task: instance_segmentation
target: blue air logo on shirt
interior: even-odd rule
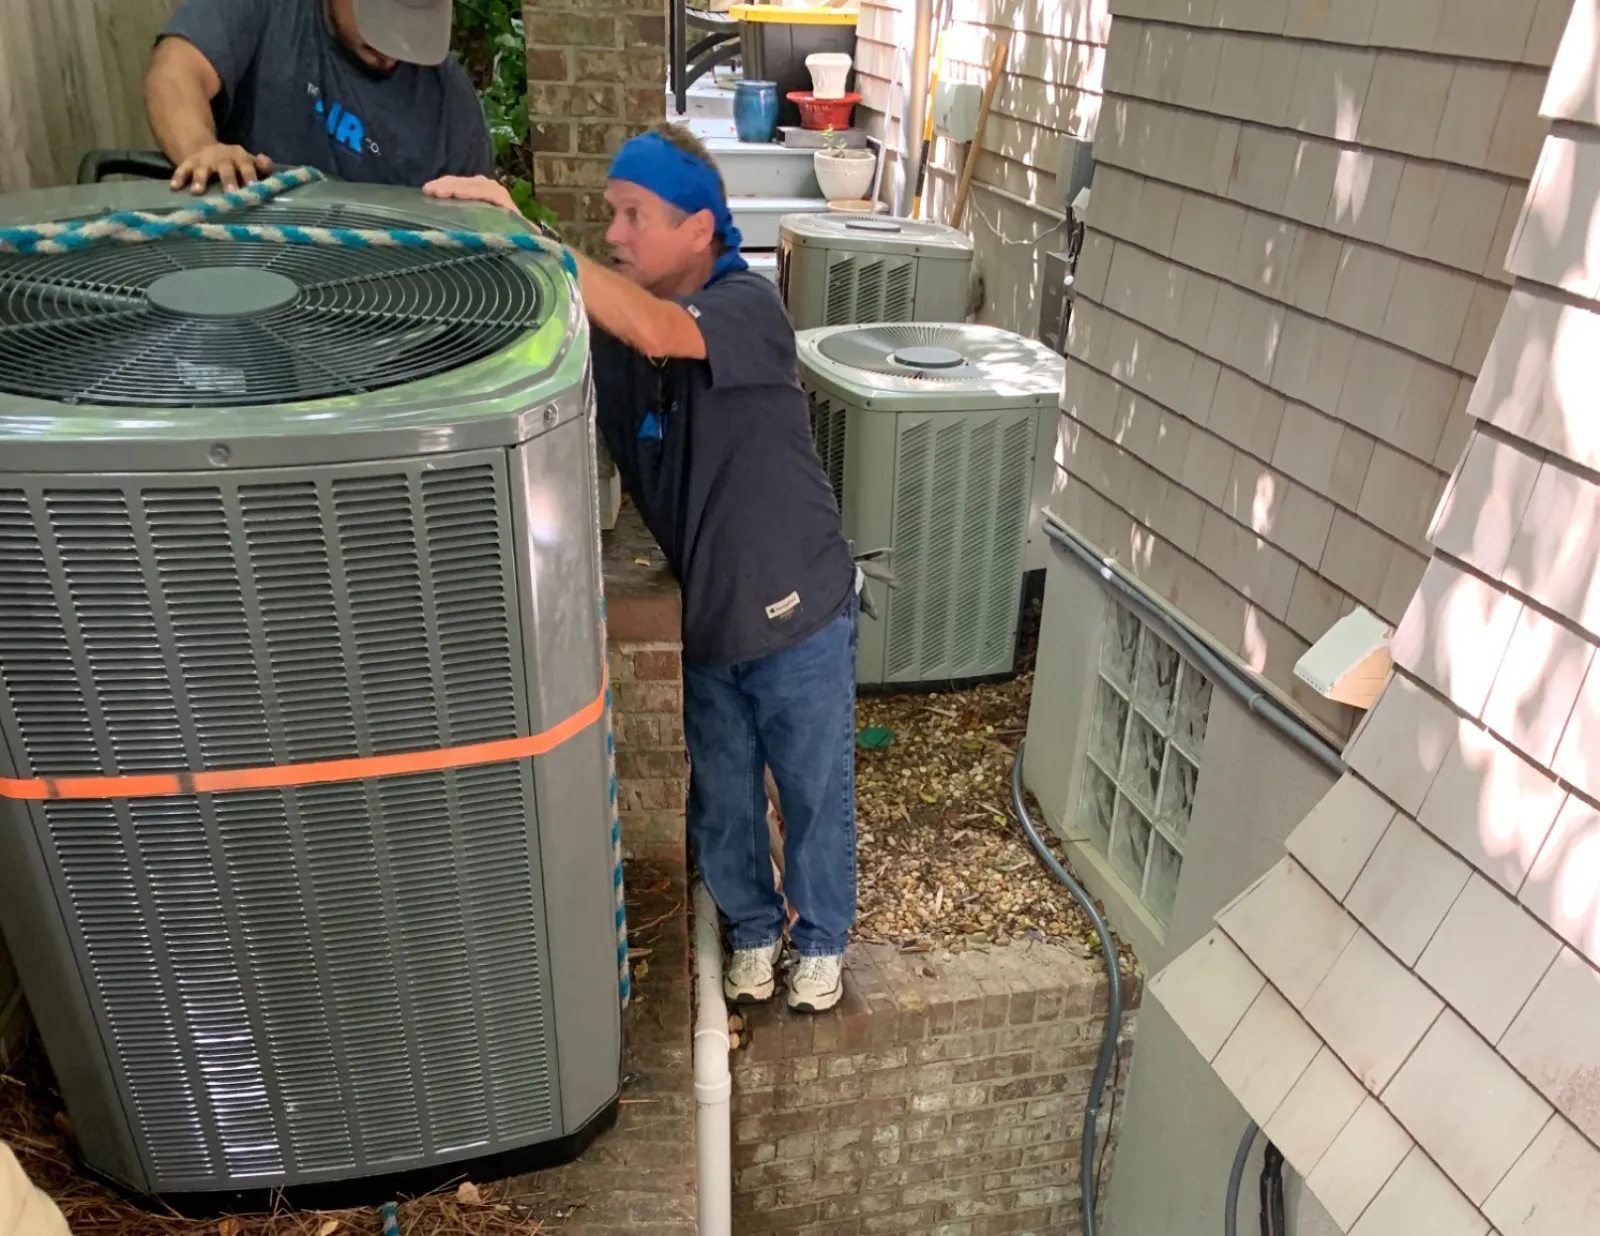
[[[358,155],[368,153],[376,155],[381,153],[378,144],[366,136],[365,123],[355,114],[347,110],[339,103],[325,104],[320,87],[308,82],[308,95],[314,100],[313,109],[317,115],[324,118],[324,123],[329,135]]]

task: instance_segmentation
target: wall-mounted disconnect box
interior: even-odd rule
[[[975,83],[940,80],[935,88],[933,104],[933,128],[937,134],[957,143],[970,142],[975,135],[983,91]]]
[[[1072,259],[1068,253],[1051,251],[1043,255],[1041,277],[1039,339],[1053,351],[1065,356],[1067,344],[1066,336],[1073,295]]]
[[[1092,142],[1069,134],[1060,134],[1057,155],[1056,187],[1059,204],[1064,208],[1071,208],[1078,194],[1089,187],[1093,177],[1094,163],[1092,153]]]

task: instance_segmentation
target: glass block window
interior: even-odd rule
[[[1130,611],[1113,601],[1102,648],[1079,810],[1079,822],[1152,915],[1165,926],[1170,920],[1180,875],[1211,701],[1212,684],[1171,645]]]

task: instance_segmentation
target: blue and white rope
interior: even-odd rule
[[[220,218],[269,201],[290,190],[324,178],[315,168],[303,167],[283,171],[261,181],[203,201],[188,209],[168,213],[116,212],[87,219],[0,228],[0,252],[41,255],[70,253],[102,243],[138,244],[173,237],[222,241],[275,243],[302,246],[433,249],[473,252],[505,251],[540,252],[557,258],[568,275],[576,278],[576,264],[571,252],[559,243],[529,232],[478,232],[444,229],[361,229],[215,222]]]

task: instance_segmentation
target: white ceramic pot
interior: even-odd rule
[[[845,87],[852,64],[852,58],[849,54],[819,52],[807,56],[805,62],[813,83],[812,93],[819,99],[841,99],[846,92]]]
[[[838,151],[819,149],[814,154],[814,168],[823,197],[829,201],[864,199],[870,186],[875,168],[876,156],[870,150],[848,149]]]

